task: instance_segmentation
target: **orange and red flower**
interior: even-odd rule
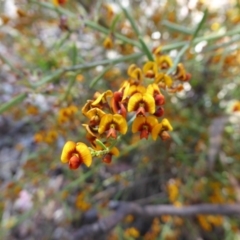
[[[168,131],[172,131],[173,129],[169,121],[167,120],[169,119],[164,118],[161,123],[156,124],[153,129],[151,133],[152,133],[152,136],[153,140],[156,140],[158,136],[160,136],[162,140],[168,140],[170,137],[168,133]]]
[[[155,125],[158,124],[158,121],[156,117],[154,116],[146,116],[148,117],[143,116],[139,116],[137,117],[136,117],[132,125],[132,131],[133,133],[140,132],[140,139],[144,138],[148,139],[148,135],[152,132]]]
[[[158,67],[156,63],[157,62],[153,62],[149,61],[143,66],[143,73],[146,78],[155,78],[158,73]]]
[[[137,116],[140,115],[141,115],[145,116],[146,112],[153,114],[155,111],[155,101],[152,95],[151,95],[147,93],[141,94],[143,93],[136,93],[130,97],[128,104],[128,111],[131,112],[135,111]]]
[[[99,134],[107,133],[107,138],[111,137],[113,138],[117,138],[117,132],[119,132],[122,134],[126,134],[128,126],[127,125],[126,119],[121,115],[119,114],[105,114],[102,118],[100,122],[99,128],[98,130]]]
[[[61,156],[61,161],[64,163],[68,163],[71,170],[72,169],[76,169],[83,163],[87,166],[89,167],[90,166],[92,162],[92,158],[91,153],[88,147],[84,143],[80,142],[76,143],[72,141],[69,141],[64,145]]]

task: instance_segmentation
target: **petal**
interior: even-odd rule
[[[115,93],[114,91],[113,96],[111,100],[111,106],[114,113],[118,113],[118,112],[120,109],[120,105],[122,98],[123,95],[122,92],[118,91],[116,92]]]
[[[143,67],[143,74],[147,77],[152,77],[149,75],[153,75],[153,77],[157,74],[158,70],[157,64],[154,62],[148,61],[148,63],[147,61]]]
[[[127,73],[130,77],[132,73],[137,67],[137,65],[135,64],[131,64],[128,69],[127,72]]]
[[[162,129],[162,125],[163,124],[159,123],[157,124],[153,127],[151,134],[152,134],[153,141],[154,140],[156,140],[158,136]]]
[[[130,77],[134,79],[134,80],[138,80],[138,82],[142,82],[143,78],[143,76],[142,72],[140,68],[137,68],[135,69],[131,72]]]
[[[96,105],[100,104],[101,101],[106,101],[107,96],[108,97],[112,97],[113,94],[111,90],[107,90],[107,91],[99,95],[96,99],[92,104],[92,106],[98,106]]]
[[[164,81],[167,87],[171,87],[173,83],[173,82],[172,78],[168,75],[165,74],[164,77]]]
[[[161,123],[162,123],[162,126],[165,131],[172,131],[173,129],[173,128],[168,120],[169,119],[164,118]]]
[[[126,119],[121,115],[119,114],[114,114],[113,117],[113,123],[115,123],[116,127],[117,130],[122,134],[126,134],[128,127]]]
[[[95,107],[95,108],[90,109],[86,114],[85,116],[89,118],[90,119],[95,116],[97,116],[95,115],[99,116],[100,120],[105,114],[105,112],[104,112],[100,109]]]
[[[131,86],[129,81],[128,81],[125,87],[122,89],[121,90],[123,94],[122,101],[127,100],[125,99],[129,96],[128,93]]]
[[[186,79],[186,71],[182,63],[179,63],[177,66],[177,71],[176,69],[175,77],[180,80],[182,80]]]
[[[88,167],[92,164],[92,156],[90,151],[87,145],[81,142],[78,142],[76,145],[76,151],[79,155],[79,158],[80,156],[82,162]]]
[[[107,36],[104,41],[103,44],[103,45],[105,49],[109,49],[113,48],[113,42],[111,37]]]
[[[135,118],[132,125],[132,132],[135,133],[141,130],[142,125],[145,124],[146,120],[146,117],[142,116],[139,116]]]
[[[98,132],[101,134],[108,130],[108,126],[109,127],[108,125],[112,122],[113,118],[113,115],[111,114],[105,114],[101,119],[99,126]]]
[[[158,124],[158,119],[154,116],[149,116],[146,118],[146,122],[149,126],[150,127],[150,131],[152,131],[153,127],[157,124]]]
[[[159,72],[155,78],[154,83],[158,84],[159,82],[163,82],[164,80],[164,75],[166,75],[162,72],[160,72],[160,74]]]
[[[158,56],[157,55],[156,60],[157,65],[164,69],[167,68],[171,67],[173,66],[173,62],[170,56],[166,55],[160,55],[162,56]]]
[[[143,97],[141,93],[136,93],[130,97],[128,104],[128,112],[136,111],[138,107],[138,105],[142,100]],[[154,102],[154,99],[153,100]]]
[[[64,163],[70,162],[69,161],[71,157],[73,153],[74,155],[76,144],[76,143],[72,141],[67,141],[69,142],[66,142],[63,148],[61,156],[61,161]]]
[[[156,56],[158,56],[162,54],[162,47],[160,46],[156,47],[158,48],[153,49],[153,54]]]
[[[146,92],[146,88],[144,86],[140,85],[134,85],[136,84],[132,85],[131,86],[128,91],[127,95],[130,96],[131,96],[136,93],[138,92],[141,93],[145,93]]]
[[[149,95],[151,94],[145,93],[142,98],[143,103],[144,101],[146,111],[152,114],[155,112],[155,101],[153,97],[154,96]]]
[[[82,110],[81,110],[84,115],[86,116],[86,113],[92,108],[91,105],[93,102],[93,100],[87,100],[86,104],[83,106]]]
[[[115,156],[119,156],[120,153],[117,147],[113,147],[110,151],[111,154]]]
[[[153,96],[158,93],[159,95],[160,91],[158,85],[155,83],[151,83],[153,84],[149,84],[147,88],[146,92]]]

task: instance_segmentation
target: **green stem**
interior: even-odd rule
[[[193,34],[193,31],[192,30],[185,27],[177,24],[175,23],[170,22],[166,20],[165,19],[162,23],[163,26],[165,26],[171,30],[176,31],[177,31],[184,34],[191,35]]]
[[[65,69],[59,69],[55,71],[54,72],[47,76],[44,76],[43,78],[33,85],[33,87],[38,87],[44,84],[49,83],[54,81],[62,75],[65,71]]]
[[[117,0],[117,2],[120,7],[124,13],[124,14],[129,21],[133,29],[137,36],[140,36],[140,32],[137,26],[133,17],[132,16],[125,7],[124,8],[119,0]]]
[[[62,101],[66,101],[68,96],[69,95],[72,88],[73,87],[76,80],[77,74],[73,74],[75,75],[71,77],[73,78],[70,79],[68,87],[63,97]]]
[[[6,64],[15,72],[21,76],[23,76],[23,73],[12,64],[6,57],[1,54],[0,55],[0,59]]]
[[[139,40],[142,46],[142,49],[144,53],[145,53],[148,58],[149,61],[154,61],[153,55],[152,54],[148,47],[141,36],[139,36]]]
[[[95,62],[83,64],[75,65],[76,66],[67,67],[66,66],[65,71],[69,71],[84,70],[95,67],[100,65],[115,64],[123,62],[130,60],[138,59],[143,56],[143,53],[136,53],[122,57],[113,59],[107,59]]]
[[[192,39],[191,42],[192,44],[193,41],[197,36],[200,30],[204,24],[207,18],[208,14],[208,10],[206,8],[203,14],[203,16],[196,28],[193,33]]]
[[[96,142],[102,149],[107,150],[109,149],[105,146],[105,145],[100,139],[96,139]]]
[[[211,34],[207,36],[199,37],[195,38],[192,43],[195,45],[200,42],[205,41],[209,41],[218,39],[226,36],[230,36],[235,35],[240,33],[240,27],[239,27],[237,28],[236,28],[227,32],[215,33]],[[162,49],[163,51],[167,51],[172,50],[177,48],[182,47],[188,43],[188,41],[181,41],[183,42],[179,42],[163,46]]]
[[[167,71],[167,74],[170,74],[174,72],[175,71],[178,64],[181,60],[182,55],[187,51],[190,45],[188,42],[179,52],[174,61],[174,63],[172,67]]]
[[[84,20],[84,24],[89,27],[91,28],[107,35],[109,34],[109,29],[106,28],[92,21],[88,20]],[[130,39],[121,34],[117,33],[115,33],[114,36],[118,39],[122,41],[130,44],[139,48],[141,48],[141,45],[136,41]],[[30,0],[30,2],[34,3],[42,7],[46,8],[50,10],[56,11],[56,9],[52,4],[44,2],[40,2],[35,0]],[[67,16],[70,17],[76,17],[76,14],[73,13],[61,7],[57,7],[57,12]]]
[[[1,114],[12,107],[22,102],[27,96],[27,94],[25,93],[21,93],[23,94],[20,94],[10,100],[10,102],[5,103],[0,106],[0,114]]]
[[[120,1],[117,1],[119,5],[124,13],[124,14],[129,21],[134,31],[138,37],[139,41],[140,42],[142,51],[144,52],[150,61],[154,61],[154,59],[151,52],[146,44],[143,39],[143,37],[142,37],[140,32],[134,19],[127,9],[123,7]]]
[[[107,35],[109,35],[110,30],[104,27],[103,27],[96,23],[88,20],[85,20],[84,22],[86,26],[90,27],[91,28]],[[141,45],[136,41],[130,39],[121,34],[117,33],[114,33],[114,37],[115,37],[120,40],[126,43],[130,44],[139,48],[141,48]]]

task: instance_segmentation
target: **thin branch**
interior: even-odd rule
[[[162,215],[172,215],[184,217],[188,217],[200,214],[222,215],[232,216],[240,214],[240,205],[234,204],[224,204],[220,205],[214,204],[201,204],[189,206],[176,207],[172,205],[152,205],[142,206],[136,203],[116,202],[111,202],[109,207],[115,210],[115,213],[107,217],[101,219],[97,222],[93,224],[83,226],[80,230],[76,231],[73,235],[73,240],[78,239],[87,240],[94,239],[98,236],[102,236],[110,231],[129,214],[132,214],[138,217],[159,217]]]

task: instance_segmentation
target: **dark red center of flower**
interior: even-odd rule
[[[143,125],[143,126],[140,132],[140,139],[144,138],[147,139],[148,139],[149,131],[149,127],[147,125]]]
[[[144,103],[140,103],[136,113],[137,116],[141,115],[145,116],[145,111],[146,113],[145,108],[145,104]]]
[[[74,155],[70,158],[69,163],[69,168],[72,169],[76,169],[80,166],[82,162],[80,158],[78,157],[80,156]]]
[[[108,138],[111,137],[116,139],[117,137],[117,132],[115,128],[115,125],[113,124],[111,124],[106,137]]]

